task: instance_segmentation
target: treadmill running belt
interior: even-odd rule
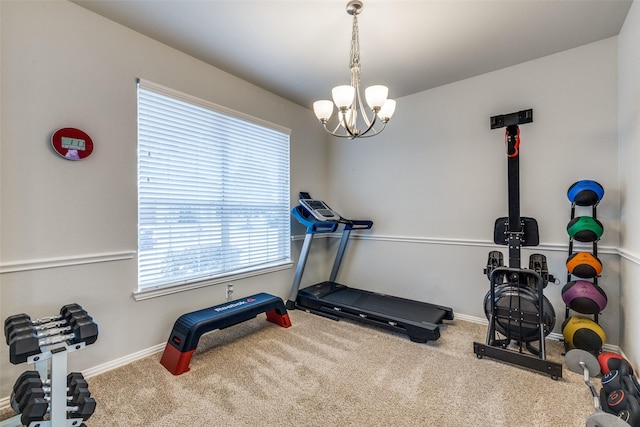
[[[430,304],[392,296],[379,294],[361,290],[344,287],[333,292],[327,294],[322,297],[323,302],[331,303],[341,306],[349,306],[364,311],[380,313],[388,316],[407,319],[415,322],[440,323],[447,315],[446,311]]]

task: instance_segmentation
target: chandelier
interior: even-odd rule
[[[348,14],[353,16],[352,34],[350,52],[351,85],[335,86],[332,91],[333,102],[329,100],[321,100],[314,102],[313,107],[316,116],[327,132],[337,137],[347,138],[351,139],[376,135],[382,131],[395,111],[396,101],[387,98],[388,88],[379,84],[365,88],[365,96],[366,102],[371,112],[368,115],[362,100],[360,85],[360,51],[357,15],[362,12],[363,6],[362,1],[356,0],[350,0],[346,8]],[[332,131],[327,125],[334,111],[334,103],[338,110],[337,123]],[[376,130],[376,123],[381,123]]]

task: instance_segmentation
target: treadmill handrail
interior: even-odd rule
[[[331,221],[319,221],[312,217],[306,218],[302,215],[303,208],[300,204],[292,209],[292,214],[301,224],[307,228],[306,234],[314,234],[331,233],[335,232],[338,227],[339,223]]]
[[[369,220],[345,220],[345,229],[351,230],[364,229],[368,229],[372,228],[373,224],[373,221]]]

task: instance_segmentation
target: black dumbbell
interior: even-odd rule
[[[35,398],[26,406],[22,413],[21,418],[21,423],[26,426],[29,426],[31,422],[36,421],[43,421],[49,409],[49,402],[45,399],[39,398]]]
[[[38,371],[31,370],[29,371],[24,371],[16,380],[13,387],[13,394],[18,394],[23,387],[24,383],[29,379],[41,380],[44,385],[50,385],[50,380],[42,380]],[[83,374],[79,372],[71,372],[67,374],[67,387],[73,387],[76,380],[84,380]]]
[[[601,382],[603,389],[604,393],[607,395],[615,390],[622,389],[621,376],[619,370],[612,370],[602,376]]]
[[[38,378],[30,377],[26,378],[22,380],[20,384],[16,384],[10,398],[10,404],[13,410],[17,413],[21,413],[22,411],[21,407],[22,407],[21,403],[20,403],[25,393],[30,389],[41,387],[42,383],[38,375]]]
[[[627,390],[637,398],[640,397],[640,385],[636,379],[633,373],[633,369],[629,363],[626,359],[621,359],[619,366],[619,372],[624,383],[623,386]]]
[[[31,401],[36,398],[42,398],[48,401],[50,400],[51,387],[42,386],[44,387],[33,388],[27,389],[21,396],[17,404],[17,413],[22,413],[29,403]],[[83,398],[92,396],[88,388],[88,384],[82,379],[76,386],[67,390],[67,403],[71,405],[75,405],[82,401]]]
[[[87,314],[79,304],[69,304],[62,307],[59,315],[50,316],[34,320],[33,320],[26,314],[21,314],[10,316],[5,320],[4,328],[6,343],[9,344],[12,334],[16,336],[18,331],[22,332],[26,329],[34,327],[38,330],[62,326],[72,317],[81,313]]]
[[[10,349],[10,362],[13,364],[18,364],[26,362],[28,358],[41,352],[41,347],[55,344],[66,341],[71,344],[75,344],[83,342],[88,345],[93,343],[97,340],[98,332],[97,324],[91,320],[83,318],[77,320],[71,319],[70,325],[61,332],[69,332],[58,335],[50,336],[43,338],[39,338],[38,334],[33,332],[13,336],[9,343]]]
[[[11,402],[13,409],[18,413],[22,412],[30,400],[36,397],[40,398],[44,398],[51,393],[50,381],[43,382],[38,378],[27,378],[17,387],[12,395]],[[67,377],[67,398],[73,405],[83,397],[89,397],[91,394],[88,388],[88,384],[80,373],[70,373]]]
[[[72,329],[71,322],[90,321],[94,320],[83,310],[77,312],[71,313],[71,315],[63,320],[59,320],[41,324],[26,323],[13,325],[14,327],[9,330],[8,345],[15,336],[35,333],[39,339],[70,332]]]
[[[626,422],[628,424],[632,426],[636,427],[640,426],[640,414],[629,410],[624,410],[617,414],[619,418]]]
[[[20,412],[22,411],[17,409],[22,401],[22,407],[26,403],[24,397],[28,390],[47,387],[51,387],[51,381],[49,380],[42,381],[37,371],[24,371],[19,377],[13,387],[13,391],[11,394],[11,405],[16,412]],[[76,389],[85,388],[90,387],[81,372],[70,372],[67,376],[67,395],[70,396],[74,395]]]
[[[607,399],[607,405],[614,414],[616,414],[624,410],[629,409],[629,402],[632,400],[630,395],[623,390],[619,389],[612,392],[608,394]]]
[[[635,396],[628,396],[626,403],[626,408],[617,413],[618,417],[622,419],[629,424],[634,427],[640,426],[640,404]]]
[[[29,402],[22,413],[21,418],[22,424],[28,426],[32,422],[43,421],[49,411],[49,402],[43,398],[35,398]],[[88,397],[84,397],[75,405],[66,408],[68,413],[68,418],[81,418],[85,421],[95,412],[96,402],[94,398]]]
[[[628,363],[626,366],[624,360],[620,365],[621,370],[611,370],[603,376],[601,381],[604,390],[608,394],[617,389],[622,389],[635,396],[636,397],[640,397],[640,386],[635,378],[628,369]]]
[[[16,393],[21,386],[24,381],[31,378],[38,379],[42,380],[38,371],[30,370],[29,370],[27,371],[22,372],[16,380],[12,389],[14,394]]]
[[[83,397],[75,406],[67,408],[70,418],[81,418],[85,421],[92,416],[95,411],[97,404],[96,399],[89,397]]]
[[[24,317],[24,316],[14,319],[5,325],[5,336],[7,340],[10,340],[12,335],[15,335],[23,329],[35,328],[37,331],[41,331],[53,328],[60,327],[67,325],[72,318],[79,317],[88,316],[88,313],[79,306],[75,308],[64,311],[64,315],[51,316],[34,320],[30,319],[28,316]]]
[[[9,337],[11,333],[14,329],[20,329],[33,326],[33,325],[29,316],[25,314],[20,314],[8,317],[5,321],[4,330],[6,343],[9,344]]]

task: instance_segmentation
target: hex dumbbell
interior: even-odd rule
[[[48,403],[50,401],[51,391],[51,387],[40,387],[38,388],[33,388],[27,389],[21,397],[21,399],[17,404],[18,413],[22,413],[31,401],[37,398],[45,399]],[[92,396],[87,386],[86,381],[84,381],[85,388],[79,385],[69,390],[67,396],[67,405],[75,405],[79,402],[81,402],[83,398]]]
[[[18,388],[11,402],[14,410],[19,413],[23,412],[28,403],[35,398],[43,398],[48,399],[51,393],[51,387],[37,379],[29,378],[24,382],[22,386]],[[82,378],[74,378],[67,381],[67,400],[69,404],[73,405],[80,401],[84,397],[90,397],[91,395],[88,387],[88,383]]]
[[[92,319],[85,310],[74,312],[69,314],[66,318],[41,324],[29,322],[25,322],[21,324],[14,324],[12,328],[9,328],[7,339],[8,345],[14,337],[21,335],[33,333],[37,334],[39,338],[44,338],[68,332],[72,330],[72,324],[81,322],[92,321]]]
[[[45,337],[41,338],[36,331],[25,332],[21,334],[12,336],[9,343],[10,349],[10,363],[17,364],[26,362],[28,358],[41,352],[41,347],[55,344],[66,341],[72,344],[83,342],[87,345],[92,344],[97,340],[98,332],[98,326],[89,316],[78,318],[72,318],[68,326],[55,331],[56,335],[51,335],[44,333]]]
[[[28,426],[32,422],[43,421],[46,415],[49,411],[49,403],[47,399],[43,398],[34,398],[26,405],[21,416],[21,423]],[[95,412],[96,402],[94,398],[88,397],[84,397],[73,406],[68,406],[67,410],[69,418],[82,418],[85,422]]]
[[[63,325],[67,319],[70,319],[74,313],[82,312],[86,313],[80,305],[74,303],[72,304],[68,304],[62,307],[59,315],[50,316],[32,320],[29,315],[23,313],[11,316],[5,319],[4,326],[5,337],[7,344],[9,344],[11,332],[14,330],[22,328],[27,328],[33,326],[37,328],[56,327],[55,322],[59,326]]]
[[[46,387],[50,387],[52,382],[48,379],[42,380],[39,373],[36,371],[24,371],[17,379],[13,387],[11,398],[11,402],[12,406],[16,412],[20,412],[18,409],[18,402],[23,399],[24,394],[30,389]],[[67,390],[68,394],[72,394],[76,388],[80,388],[89,387],[81,372],[72,372],[67,375]]]
[[[13,387],[13,394],[16,394],[28,379],[42,380],[38,371],[31,370],[29,371],[24,371],[16,380]],[[70,372],[67,376],[67,385],[68,387],[72,386],[73,381],[80,380],[84,380],[83,374],[79,372]],[[50,385],[50,380],[44,380],[42,384]]]

